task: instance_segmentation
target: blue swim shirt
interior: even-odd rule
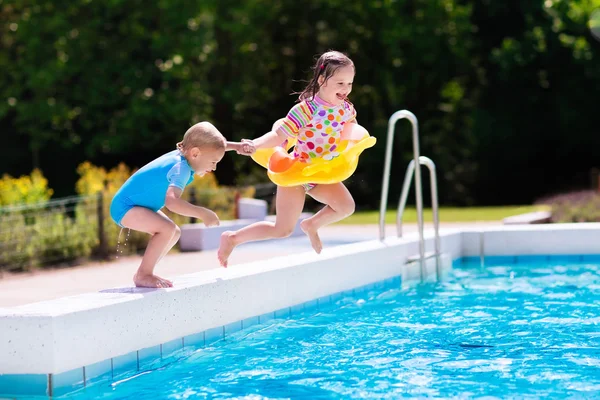
[[[115,199],[117,198],[133,206],[142,206],[157,211],[164,207],[165,203],[166,192],[171,185],[182,190],[194,180],[194,172],[185,158],[178,150],[174,150],[152,161],[134,173],[123,185],[115,195]]]

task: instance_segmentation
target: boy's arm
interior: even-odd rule
[[[241,150],[242,144],[241,142],[237,142],[227,141],[226,143],[226,147],[225,151],[233,151],[240,152]]]
[[[197,218],[201,219],[206,226],[219,226],[219,219],[217,214],[207,208],[196,206],[180,198],[183,191],[179,188],[174,186],[170,186],[167,191],[165,199],[165,204],[166,208],[175,213],[185,216]]]
[[[227,143],[225,151],[235,151],[241,155],[252,155],[256,150],[253,145],[252,141],[244,140],[241,142],[233,142],[227,141]]]

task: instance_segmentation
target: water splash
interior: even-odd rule
[[[116,259],[120,258],[119,257],[119,254],[123,254],[123,249],[120,248],[120,242],[122,233],[125,228],[121,228],[120,232],[119,233],[117,241],[116,254]],[[130,234],[130,230],[131,229],[127,228],[127,235],[125,239],[124,246],[124,247],[127,246],[127,242],[129,238]]]

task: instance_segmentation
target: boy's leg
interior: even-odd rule
[[[175,224],[175,232],[171,240],[168,245],[164,250],[157,262],[157,265],[175,245],[179,240],[181,236],[181,231],[180,227]],[[170,220],[167,215],[162,212],[163,211],[158,211],[157,213],[167,219]]]
[[[264,221],[256,222],[237,231],[230,231],[224,232],[221,236],[221,241],[218,253],[218,258],[222,266],[226,267],[229,255],[237,245],[248,242],[290,236],[293,231],[304,206],[305,196],[305,189],[301,186],[293,187],[278,187],[276,198],[276,219],[275,223]]]
[[[122,225],[130,229],[147,233],[152,236],[149,241],[140,265],[134,277],[134,283],[139,287],[172,287],[172,283],[168,280],[161,278],[153,274],[156,264],[160,258],[170,250],[170,246],[175,245],[172,241],[178,229],[175,223],[169,219],[162,213],[158,213],[143,207],[134,207],[127,212],[121,221]]]
[[[355,208],[355,203],[350,193],[342,182],[334,184],[319,184],[307,193],[316,200],[327,205],[314,215],[302,221],[300,225],[302,229],[308,236],[314,250],[319,254],[322,249],[322,244],[317,232],[321,227],[343,219],[352,214]]]

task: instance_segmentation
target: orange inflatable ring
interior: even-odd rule
[[[321,184],[331,184],[344,181],[355,172],[360,154],[366,149],[375,145],[377,139],[369,135],[365,128],[355,123],[348,123],[344,127],[338,149],[338,156],[330,160],[322,158],[315,158],[309,163],[302,162],[287,153],[297,140],[291,138],[287,140],[285,148],[280,146],[266,149],[259,149],[252,155],[252,159],[265,168],[271,181],[279,186],[296,186],[308,183]],[[280,121],[274,124],[273,129],[275,130]]]

